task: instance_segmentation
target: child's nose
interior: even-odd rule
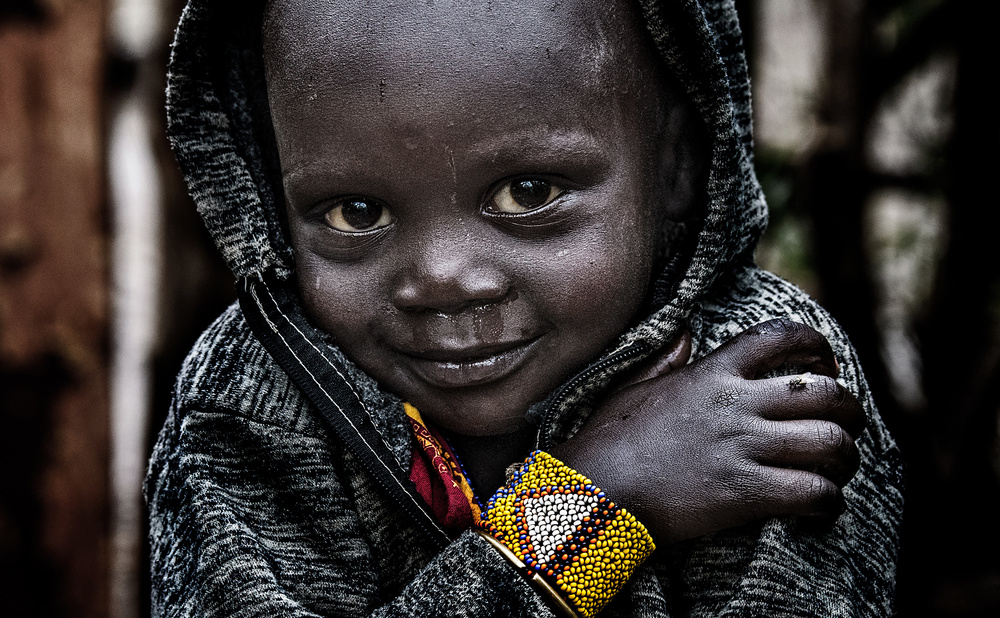
[[[401,270],[393,291],[393,304],[403,311],[435,311],[445,313],[456,313],[471,308],[501,302],[510,292],[510,282],[498,260],[476,242],[468,239],[450,239],[440,237],[412,247],[409,253],[407,266]]]

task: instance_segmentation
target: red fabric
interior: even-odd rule
[[[437,520],[449,531],[460,531],[471,527],[474,522],[473,506],[463,487],[467,487],[456,457],[444,439],[435,431],[425,426],[413,418],[409,418],[419,445],[414,450],[410,478],[415,484],[418,492],[431,509]]]

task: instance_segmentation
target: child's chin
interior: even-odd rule
[[[422,400],[423,407],[413,400],[409,401],[420,411],[422,416],[434,425],[450,433],[477,437],[506,435],[521,432],[531,427],[524,416],[531,403],[522,401],[507,401],[503,396],[488,396],[456,397],[443,398],[435,397]]]

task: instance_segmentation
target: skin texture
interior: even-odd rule
[[[622,3],[600,4],[586,1],[497,3],[405,3],[379,13],[365,3],[274,0],[266,10],[264,30],[265,69],[300,294],[310,317],[364,370],[422,411],[424,418],[449,434],[482,496],[501,484],[504,467],[528,454],[535,431],[523,418],[528,408],[593,359],[642,314],[653,270],[665,248],[660,245],[664,219],[682,220],[693,213],[704,149],[692,111],[678,100],[649,48],[636,16]],[[857,402],[832,381],[837,367],[822,336],[771,337],[750,333],[686,368],[690,342],[683,337],[602,404],[580,434],[552,453],[595,480],[644,521],[660,540],[673,541],[773,514],[836,513],[840,488],[856,469]],[[757,379],[790,358],[825,377],[792,392],[786,382]]]
[[[698,361],[684,366],[690,353],[690,337],[684,335],[599,408],[578,435],[551,450],[553,454],[575,469],[599,471],[598,484],[634,513],[660,542],[673,542],[772,516],[798,515],[828,518],[842,511],[841,487],[856,473],[860,461],[854,440],[864,428],[864,413],[859,401],[835,381],[839,369],[828,342],[814,329],[786,320],[773,320],[751,328]],[[761,377],[786,365],[806,368],[801,377]]]
[[[301,295],[308,312],[362,368],[415,405],[429,421],[458,437],[508,435],[519,451],[533,430],[525,425],[524,412],[600,352],[636,318],[648,288],[664,215],[686,217],[692,192],[679,161],[683,138],[670,132],[691,124],[649,84],[664,84],[632,13],[595,8],[585,1],[565,3],[555,12],[544,2],[450,7],[424,6],[375,15],[348,4],[278,0],[268,7],[264,29],[266,75]],[[505,212],[510,181],[548,181],[555,197],[524,213]],[[382,216],[371,229],[350,231],[341,217],[346,199],[380,205]]]

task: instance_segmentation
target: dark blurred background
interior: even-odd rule
[[[1000,119],[991,90],[998,78],[997,2],[983,0],[738,0],[753,74],[758,170],[771,207],[771,224],[757,259],[817,297],[851,333],[884,418],[903,448],[907,464],[907,498],[897,601],[900,616],[959,617],[1000,616],[1000,266],[993,186],[1000,173]],[[234,297],[232,283],[188,199],[163,136],[162,93],[170,33],[183,5],[179,0],[0,0],[0,467],[0,615],[15,617],[137,618],[148,614],[144,520],[139,488],[149,448],[167,408],[173,376],[197,335]]]

